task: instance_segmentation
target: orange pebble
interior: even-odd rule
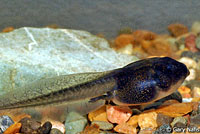
[[[168,106],[164,106],[157,109],[156,110],[157,113],[161,113],[165,115],[167,115],[171,117],[175,117],[182,116],[192,111],[193,103],[175,103],[173,104],[172,104]]]
[[[99,134],[100,133],[99,126],[95,124],[94,124],[90,126],[86,126],[84,131],[79,134]]]
[[[124,123],[131,117],[132,113],[132,111],[129,107],[125,106],[110,106],[112,105],[105,107],[107,108],[106,112],[107,110],[107,117],[108,119],[111,123],[115,123],[119,124]]]
[[[104,121],[108,122],[107,118],[106,107],[107,106],[104,106],[100,108],[95,111],[89,113],[88,116],[88,117],[91,122],[94,121]]]
[[[133,32],[133,35],[135,39],[139,41],[140,40],[146,40],[150,41],[156,39],[157,35],[154,33],[150,31],[144,30],[137,30]]]
[[[135,115],[131,117],[127,123],[129,125],[138,126],[138,119],[139,115]]]
[[[178,90],[181,94],[185,94],[186,93],[187,94],[191,92],[191,89],[185,86],[182,86],[178,88]]]
[[[49,24],[51,25],[47,25],[48,28],[57,29],[60,27],[56,24]]]
[[[188,33],[188,29],[185,25],[177,23],[175,24],[170,24],[168,27],[169,32],[174,36],[177,37],[182,35]]]
[[[10,32],[14,30],[14,27],[7,27],[3,29],[2,32]]]
[[[118,49],[122,48],[129,44],[133,44],[132,43],[134,39],[132,34],[122,34],[118,36],[115,40],[115,48]]]
[[[192,102],[200,102],[200,98],[198,97],[194,97],[193,99],[192,97]]]
[[[141,129],[152,128],[153,129],[158,127],[157,120],[157,116],[158,114],[157,113],[153,111],[154,112],[149,112],[140,114],[138,118],[138,123],[141,128]]]
[[[19,132],[22,125],[20,124],[22,123],[17,123],[13,124],[7,129],[6,130],[3,134],[15,134]]]
[[[117,132],[127,134],[137,134],[137,130],[135,126],[129,125],[127,123],[123,123],[118,125],[113,129]]]
[[[183,96],[181,97],[186,98],[191,98],[191,95],[189,93],[185,93],[181,95]]]

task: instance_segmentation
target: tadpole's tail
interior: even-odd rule
[[[105,100],[99,100],[95,102],[89,102],[89,99],[88,99],[83,100],[70,102],[65,102],[56,104],[48,105],[43,105],[35,107],[29,107],[10,109],[0,110],[0,116],[3,115],[7,115],[11,117],[15,122],[17,122],[24,117],[30,117],[38,121],[49,120],[61,121],[61,122],[65,121],[66,117],[66,115],[70,112],[76,112],[82,115],[84,115],[90,112],[99,108],[105,104]]]

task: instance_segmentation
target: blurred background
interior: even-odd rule
[[[177,1],[171,0],[163,1],[165,0],[150,0],[146,1],[136,0],[73,0],[57,0],[53,1],[45,0],[14,0],[10,1],[6,0],[0,0],[0,31],[6,27],[12,26],[16,28],[27,26],[36,27],[44,27],[48,25],[56,25],[62,28],[69,28],[74,29],[85,30],[95,34],[101,33],[107,38],[111,38],[116,36],[120,28],[126,27],[130,27],[134,29],[144,29],[152,31],[158,33],[167,33],[167,25],[178,22],[190,27],[194,21],[199,20],[200,12],[200,3],[198,0],[194,0],[190,1],[186,0]]]

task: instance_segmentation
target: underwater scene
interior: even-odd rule
[[[114,0],[60,0],[56,1],[38,0],[31,1],[27,0],[14,0],[10,1],[0,0],[0,106],[0,134],[196,134],[200,133],[200,19],[199,2],[194,0],[166,1]]]

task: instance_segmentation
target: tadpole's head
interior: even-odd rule
[[[127,104],[127,105],[138,104],[149,103],[157,100],[167,96],[174,92],[182,83],[187,76],[189,75],[189,71],[185,65],[171,58],[167,57],[159,57],[155,58],[151,58],[138,61],[130,64],[121,69],[124,70],[118,75],[116,77],[118,85],[118,89],[114,91],[114,97],[115,95],[114,101],[115,103],[120,105]]]
[[[152,64],[152,66],[155,72],[155,80],[159,83],[161,83],[157,85],[160,86],[161,90],[165,91],[169,90],[169,87],[175,85],[179,83],[182,83],[184,80],[190,73],[186,66],[186,65],[171,58],[167,57],[163,57],[158,60],[155,60]]]

